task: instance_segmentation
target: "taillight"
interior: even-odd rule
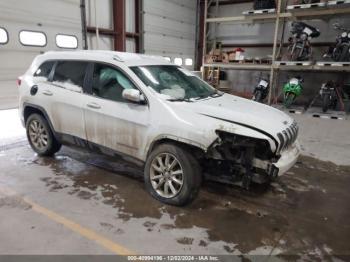
[[[21,79],[19,77],[16,82],[17,82],[17,83],[18,88],[21,84]]]

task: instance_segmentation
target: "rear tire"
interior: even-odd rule
[[[42,116],[38,114],[33,114],[29,116],[26,122],[26,132],[29,143],[33,150],[40,156],[51,156],[60,150],[61,144],[56,140],[50,127],[46,119]]]
[[[325,114],[327,112],[330,104],[330,99],[329,95],[325,95],[324,97],[323,95],[323,103],[322,110]]]
[[[295,50],[291,53],[290,57],[290,61],[298,61],[299,59],[299,51],[300,53],[299,49],[293,49]]]
[[[199,191],[201,183],[201,171],[198,162],[185,148],[172,144],[161,144],[152,151],[148,157],[146,162],[144,174],[145,186],[152,196],[158,200],[169,205],[182,206],[191,202],[195,199]]]
[[[349,60],[349,46],[343,44],[338,47],[336,47],[333,53],[332,57],[334,61],[339,62],[345,62]]]
[[[262,102],[262,92],[260,91],[256,91],[254,96],[253,99],[254,101],[258,102]]]

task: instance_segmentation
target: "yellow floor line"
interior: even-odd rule
[[[114,253],[121,255],[135,255],[134,252],[112,241],[85,227],[81,226],[81,225],[66,218],[50,210],[39,205],[26,197],[22,197],[22,200],[31,206],[33,210],[60,224],[84,237],[93,241]],[[0,192],[8,196],[19,196],[15,191],[9,188],[0,187]]]

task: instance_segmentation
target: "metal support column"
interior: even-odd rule
[[[116,33],[114,36],[114,50],[117,51],[125,51],[126,47],[126,43],[125,22],[125,0],[113,0],[113,20],[114,30]]]
[[[279,33],[280,17],[281,10],[282,0],[277,0],[277,10],[275,23],[275,27],[273,43],[272,62],[272,64],[270,72],[270,88],[268,96],[268,104],[271,105],[272,90],[275,89],[275,70],[274,66],[276,59],[277,47],[278,35]]]
[[[80,0],[81,17],[82,29],[82,40],[83,46],[82,46],[84,50],[86,50],[88,49],[87,36],[87,32],[86,15],[86,7],[85,0]]]

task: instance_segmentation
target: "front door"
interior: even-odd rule
[[[140,159],[141,153],[140,149],[144,148],[146,143],[149,118],[149,107],[145,104],[138,104],[127,101],[121,96],[124,89],[137,89],[136,85],[119,69],[111,65],[96,63],[93,70],[90,95],[86,95],[84,109],[85,127],[88,141],[114,150],[118,152],[133,156]]]

